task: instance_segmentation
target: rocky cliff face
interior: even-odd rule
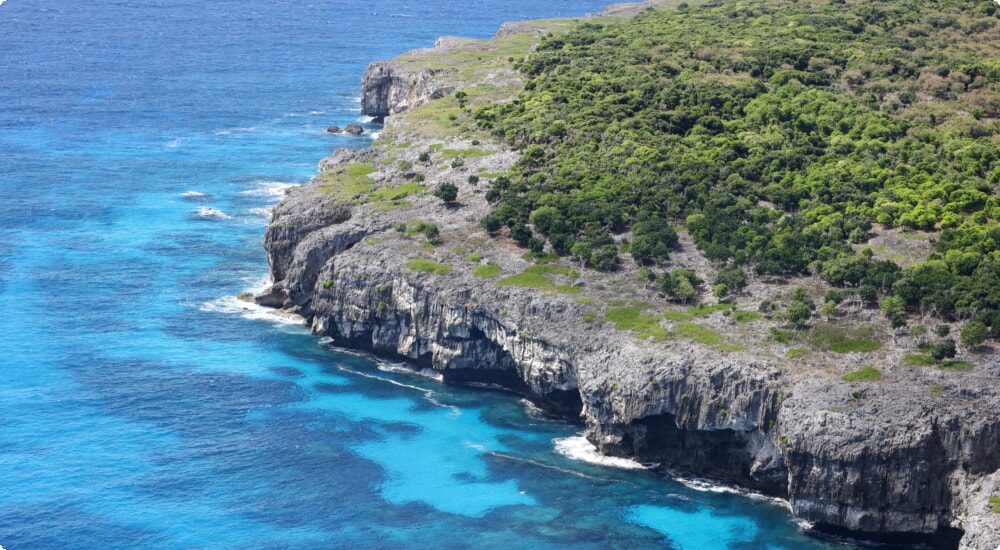
[[[925,542],[944,548],[995,550],[1000,544],[1000,514],[991,512],[988,497],[1000,492],[1000,395],[995,388],[1000,366],[991,358],[967,374],[901,367],[881,382],[844,382],[841,377],[680,339],[654,343],[604,323],[586,321],[587,301],[574,299],[629,280],[626,275],[550,275],[560,284],[581,286],[582,294],[563,294],[513,286],[497,286],[495,279],[474,276],[472,269],[483,262],[499,266],[504,275],[518,273],[530,265],[513,246],[490,239],[475,224],[488,208],[477,185],[465,182],[467,174],[503,172],[518,156],[495,145],[476,144],[478,153],[459,166],[441,151],[439,160],[421,164],[417,156],[443,140],[450,151],[472,150],[468,138],[406,134],[405,115],[390,139],[409,144],[403,148],[385,143],[360,151],[339,151],[321,163],[321,171],[364,162],[379,169],[368,176],[376,188],[394,190],[407,175],[397,168],[400,160],[412,163],[431,185],[444,180],[460,184],[459,200],[452,206],[424,193],[406,197],[406,205],[335,200],[320,177],[292,191],[275,211],[265,242],[275,286],[258,300],[305,315],[315,334],[331,337],[337,345],[364,350],[440,372],[446,382],[494,384],[519,392],[551,410],[583,418],[587,437],[605,454],[630,457],[789,499],[794,515],[815,523],[818,530],[888,540]],[[383,61],[365,71],[363,112],[376,117],[399,115],[446,92],[434,84],[433,73]],[[423,245],[423,238],[408,229],[417,221],[437,224],[441,231],[439,246]],[[473,250],[485,258],[471,263],[466,255]]]
[[[361,103],[361,113],[372,117],[377,121],[382,121],[385,117],[401,113],[453,92],[454,86],[443,85],[435,77],[438,71],[426,69],[410,70],[400,63],[392,61],[372,62],[367,68],[362,78],[363,93]]]

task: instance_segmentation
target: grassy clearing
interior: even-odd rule
[[[734,321],[741,323],[747,323],[755,321],[761,319],[762,315],[756,312],[746,311],[736,311],[732,314]]]
[[[483,255],[479,253],[471,253],[466,257],[466,261],[473,263],[477,263],[483,260]]]
[[[722,337],[710,329],[706,327],[693,323],[682,323],[676,327],[673,331],[675,335],[693,340],[702,344],[717,345],[722,341]]]
[[[428,260],[417,258],[416,259],[412,259],[407,262],[407,267],[412,270],[432,273],[442,275],[450,273],[452,266],[438,263]]]
[[[882,375],[880,371],[870,366],[866,366],[861,369],[847,374],[841,377],[845,381],[851,382],[858,381],[876,381],[881,380]]]
[[[523,273],[502,279],[496,284],[497,287],[508,286],[513,286],[554,291],[559,293],[574,294],[583,291],[582,287],[567,285],[557,285],[550,279],[541,273],[535,272],[530,272],[530,268]],[[550,267],[548,266],[533,266],[536,267]]]
[[[499,275],[501,270],[498,265],[480,265],[474,269],[472,274],[477,277],[484,278],[493,278]]]
[[[862,352],[873,352],[881,347],[880,343],[869,340],[864,340],[846,339],[841,341],[830,343],[828,350],[839,353]]]
[[[716,304],[717,305],[699,305],[688,309],[687,312],[689,315],[698,317],[701,316],[707,316],[718,311],[723,311],[732,308],[734,304],[727,302]]]
[[[427,186],[411,183],[406,183],[395,186],[375,189],[375,184],[368,176],[377,171],[376,167],[368,163],[353,163],[331,171],[325,172],[319,175],[320,184],[317,188],[319,192],[334,196],[338,202],[355,204],[370,203],[372,207],[378,210],[387,211],[411,206],[404,198],[426,190]]]
[[[592,297],[579,297],[574,299],[574,302],[587,305],[589,304],[593,304],[596,300]]]
[[[734,345],[725,344],[717,346],[720,351],[733,352],[744,351],[745,347],[741,345]]]
[[[374,189],[374,183],[367,175],[377,171],[376,167],[368,163],[354,163],[323,173],[318,176],[320,184],[317,188],[319,192],[334,196],[338,202],[359,204],[364,201],[364,197]]]
[[[917,354],[909,354],[905,356],[905,362],[913,365],[926,366],[935,365],[935,360],[931,357],[927,355]]]
[[[580,277],[580,271],[575,269],[559,266],[541,265],[527,267],[524,273],[529,274],[533,274],[544,275],[548,274],[561,275],[571,279],[576,279]]]
[[[647,331],[659,326],[659,319],[655,316],[646,316],[640,315],[645,308],[637,307],[626,307],[624,308],[614,309],[607,311],[604,320],[615,323],[615,327],[620,330],[633,330],[641,332]]]
[[[641,315],[649,304],[641,304],[632,306],[609,310],[605,315],[604,322],[613,322],[618,330],[632,330],[640,333],[639,337],[644,339],[651,338],[655,341],[661,341],[669,337],[667,331],[659,326],[660,317],[656,315]]]
[[[414,183],[404,183],[394,187],[384,187],[371,192],[368,198],[371,201],[397,201],[418,193],[427,190],[427,186]]]
[[[692,317],[686,313],[678,311],[666,311],[663,316],[666,320],[678,322],[682,322],[689,321]]]
[[[455,158],[469,158],[491,156],[494,152],[482,150],[477,148],[463,150],[445,149],[441,150],[440,156],[439,158],[443,160],[449,160]]]
[[[967,371],[972,370],[973,366],[971,362],[956,360],[950,361],[944,361],[940,364],[940,368],[942,369],[958,371]]]
[[[792,359],[801,358],[807,356],[811,353],[809,350],[800,348],[790,349],[786,354],[786,357]]]
[[[523,260],[532,262],[538,264],[551,263],[559,261],[560,259],[558,255],[547,253],[543,253],[528,252],[522,255]]]

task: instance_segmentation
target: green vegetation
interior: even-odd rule
[[[466,261],[473,263],[477,263],[481,261],[482,261],[483,257],[482,254],[478,253],[471,253],[466,257]]]
[[[744,351],[745,347],[741,345],[732,345],[725,344],[717,346],[719,350],[729,352],[733,352]]]
[[[452,266],[438,263],[424,259],[416,258],[408,261],[406,265],[411,270],[427,272],[442,275],[450,273],[452,269]]]
[[[467,158],[482,157],[491,155],[494,153],[476,148],[464,150],[441,149],[439,158],[443,160],[449,160],[457,158]]]
[[[579,271],[564,267],[545,265],[536,265],[526,269],[523,273],[502,279],[495,286],[514,286],[556,291],[562,293],[574,294],[582,291],[582,287],[569,285],[555,285],[551,279],[546,276],[550,274],[561,275],[574,279],[579,277]]]
[[[771,339],[777,342],[782,343],[788,343],[792,341],[796,338],[798,334],[796,331],[784,330],[777,329],[772,327],[770,331],[771,333]]]
[[[869,366],[866,366],[859,370],[842,376],[842,380],[850,382],[866,380],[867,381],[876,381],[881,380],[881,372],[873,367]]]
[[[992,511],[996,513],[1000,513],[1000,497],[996,496],[992,497],[989,497],[988,501],[992,506]]]
[[[762,318],[761,314],[755,312],[745,311],[734,311],[733,314],[733,318],[736,322],[743,323],[753,322]]]
[[[574,299],[574,302],[581,304],[587,305],[592,304],[596,301],[593,297],[579,297]]]
[[[839,353],[862,352],[869,352],[877,350],[881,347],[879,343],[875,341],[865,340],[847,339],[831,343],[828,350]]]
[[[917,354],[907,354],[904,360],[908,363],[913,365],[924,366],[935,365],[935,360],[931,357],[927,355]]]
[[[948,370],[961,371],[967,371],[972,370],[973,366],[972,363],[965,361],[944,361],[940,364],[940,368]]]
[[[664,318],[669,321],[682,322],[688,321],[691,319],[691,315],[683,312],[677,311],[668,311],[664,313]]]
[[[447,203],[455,201],[458,195],[458,190],[457,186],[449,182],[445,182],[440,184],[433,194],[436,197]]]
[[[472,274],[477,277],[486,278],[493,278],[499,275],[501,271],[499,265],[480,265],[474,269]]]
[[[640,306],[638,307],[628,307],[610,310],[606,312],[604,321],[609,321],[615,323],[615,327],[620,330],[634,330],[640,332],[645,332],[653,329],[659,326],[659,320],[657,316],[643,316],[641,314],[645,307]]]
[[[561,259],[557,255],[541,252],[528,252],[522,255],[522,259],[536,263],[550,263],[557,262]]]
[[[786,354],[786,357],[793,359],[804,357],[809,355],[810,351],[806,349],[798,348],[789,350]]]
[[[693,316],[707,316],[718,311],[724,311],[731,308],[734,304],[725,302],[714,305],[700,305],[688,309],[686,314]]]
[[[804,0],[752,2],[713,2],[681,10],[649,10],[632,19],[584,21],[567,33],[550,36],[516,65],[529,79],[517,101],[485,105],[472,111],[476,125],[524,154],[511,172],[494,180],[487,197],[500,224],[528,229],[522,245],[535,238],[595,269],[616,269],[624,232],[632,230],[631,253],[639,263],[656,264],[668,258],[673,245],[672,228],[683,225],[709,260],[726,263],[725,277],[711,286],[718,297],[737,289],[747,271],[767,276],[814,273],[870,308],[882,303],[903,323],[910,313],[928,312],[947,321],[982,322],[990,339],[1000,335],[1000,172],[1000,66],[992,46],[1000,41],[996,3],[970,0],[909,0],[882,2]],[[936,252],[905,267],[851,247],[867,240],[876,224],[887,230],[933,232]],[[678,278],[679,289],[672,297],[683,301],[695,296]],[[532,216],[544,209],[543,224],[528,228]],[[806,322],[803,308],[795,306],[793,323]],[[970,342],[982,336],[977,325]]]
[[[706,327],[693,323],[681,323],[673,331],[675,335],[682,337],[691,339],[702,344],[715,345],[720,343],[723,339],[717,333]]]

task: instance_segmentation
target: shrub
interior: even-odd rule
[[[452,183],[446,182],[439,185],[439,187],[434,191],[433,195],[438,198],[447,203],[455,201],[458,195],[458,188]]]
[[[956,353],[956,347],[954,342],[950,340],[936,345],[932,349],[930,353],[931,356],[934,360],[939,362],[947,358],[955,357]]]
[[[490,214],[481,219],[480,225],[488,232],[493,233],[499,231],[502,226],[502,223],[500,219],[494,215]]]

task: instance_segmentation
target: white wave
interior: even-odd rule
[[[367,134],[370,138],[373,141],[377,141],[381,133],[381,131],[375,131],[377,132],[372,132],[368,134]]]
[[[287,190],[300,184],[294,182],[280,181],[264,181],[257,184],[257,188],[245,190],[241,192],[242,194],[255,196],[278,197],[282,197],[286,194]]]
[[[403,363],[390,363],[380,360],[372,355],[367,358],[374,360],[377,368],[381,371],[385,372],[409,374],[413,374],[439,382],[443,382],[443,375],[439,372],[432,369],[426,368],[418,370],[409,367]]]
[[[258,208],[253,208],[249,210],[249,213],[254,216],[267,218],[270,219],[273,209],[274,208],[267,208],[262,207]]]
[[[357,122],[361,124],[366,124],[372,122],[374,119],[374,117],[362,115],[356,119]]]
[[[185,138],[183,138],[179,137],[169,142],[165,145],[168,148],[175,148],[179,147],[182,142],[183,142]]]
[[[683,473],[671,470],[665,472],[671,479],[693,490],[705,492],[735,494],[752,499],[766,501],[784,508],[791,510],[791,506],[789,502],[783,499],[766,495],[743,488],[721,484],[708,479],[684,477]],[[802,528],[810,528],[812,525],[805,521]]]
[[[208,207],[200,207],[191,213],[193,216],[201,219],[210,220],[223,220],[230,219],[230,216],[219,210]]]
[[[252,132],[257,130],[257,127],[236,127],[238,128],[233,128],[214,132],[214,135],[229,135],[235,132]]]
[[[232,314],[238,314],[245,318],[271,321],[283,324],[298,325],[305,325],[306,321],[303,317],[278,310],[261,306],[257,304],[243,301],[234,296],[226,296],[203,304],[199,307],[199,311]]]
[[[252,276],[240,279],[249,285],[247,291],[257,295],[261,294],[265,290],[272,285],[273,281],[269,276],[259,277],[261,276]]]
[[[595,446],[582,436],[554,439],[555,451],[571,459],[598,465],[623,469],[649,469],[650,467],[630,459],[600,455]]]

